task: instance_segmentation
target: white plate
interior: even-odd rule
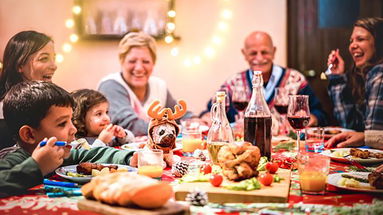
[[[135,142],[122,145],[121,148],[127,150],[138,150],[143,148],[143,147],[141,148],[139,147],[146,144],[148,142],[144,141],[146,142]],[[173,151],[182,149],[182,145],[181,140],[183,138],[177,138],[176,141],[176,146],[174,150],[173,148]]]
[[[369,183],[366,183],[360,182],[361,186],[368,186],[365,188],[346,187],[344,186],[338,185],[338,181],[342,178],[341,174],[345,174],[367,179],[369,173],[367,172],[354,172],[350,173],[336,173],[328,175],[327,179],[327,183],[336,187],[344,189],[362,192],[366,192],[383,193],[383,189],[376,189],[372,187],[371,189],[367,188],[369,185]]]
[[[63,178],[76,182],[80,183],[84,183],[89,182],[92,178],[92,176],[91,175],[87,175],[83,177],[75,177],[69,176],[65,173],[70,172],[77,173],[76,167],[78,166],[76,165],[71,165],[69,166],[61,167],[55,170],[56,174],[62,177]],[[120,168],[123,168],[128,169],[129,172],[136,172],[137,170],[137,169],[126,165],[112,164],[101,164],[105,166],[112,165],[116,165]]]
[[[364,164],[370,164],[383,163],[383,159],[373,158],[364,159],[360,158],[356,158],[349,156],[349,157],[347,160],[346,158],[342,157],[337,157],[333,155],[333,152],[339,151],[345,154],[349,154],[350,148],[337,148],[333,149],[329,149],[322,152],[321,154],[328,156],[333,160],[336,161],[340,162],[349,163],[349,159],[350,159],[359,163]],[[362,150],[366,150],[377,153],[383,153],[383,151],[381,150],[373,149],[369,149],[359,148]]]

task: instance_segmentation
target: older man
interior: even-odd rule
[[[304,76],[299,72],[293,69],[288,68],[284,68],[273,63],[276,49],[269,34],[259,31],[255,31],[246,37],[242,51],[243,56],[249,65],[249,69],[245,71],[236,74],[231,77],[221,86],[220,90],[226,91],[229,96],[230,107],[227,111],[227,116],[230,122],[234,122],[237,112],[232,103],[232,97],[234,89],[239,86],[244,86],[247,99],[249,101],[251,97],[252,87],[252,71],[262,71],[263,75],[265,94],[265,98],[270,108],[273,115],[278,114],[274,107],[274,92],[276,87],[286,88],[290,94],[309,95],[309,103],[311,114],[309,126],[322,126],[327,124],[326,115],[322,109],[319,100],[317,99]],[[209,111],[211,107],[211,99],[208,104],[208,108],[205,113]]]

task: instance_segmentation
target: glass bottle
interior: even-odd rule
[[[270,161],[271,155],[271,128],[272,122],[271,117],[271,113],[264,97],[262,71],[254,71],[252,82],[253,87],[252,96],[250,101],[247,107],[245,112],[244,129],[244,140],[251,143],[259,148],[262,156],[266,156]]]
[[[225,106],[225,98],[226,94],[222,91],[216,92],[216,101],[213,105],[211,109],[212,124],[208,132],[207,141],[207,146],[210,158],[213,164],[218,164],[217,156],[218,152],[223,145],[234,142],[233,132],[226,115]]]

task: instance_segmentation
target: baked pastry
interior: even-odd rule
[[[223,146],[219,151],[217,156],[219,165],[221,166],[223,174],[230,180],[237,181],[247,179],[258,175],[257,167],[260,159],[260,151],[258,147],[251,145],[251,143],[246,142],[239,146],[234,144]]]
[[[145,208],[157,208],[162,206],[172,197],[173,193],[172,187],[168,183],[159,181],[148,177],[129,172],[117,172],[109,174],[95,177],[88,183],[82,186],[81,190],[84,196],[89,199],[94,199],[108,204],[124,206],[128,206],[132,204]]]

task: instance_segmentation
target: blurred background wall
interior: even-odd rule
[[[240,51],[243,45],[244,38],[251,32],[255,30],[261,30],[270,33],[277,48],[275,63],[283,66],[287,66],[287,29],[287,0],[192,0],[175,0],[175,7],[177,15],[175,19],[176,27],[175,34],[181,38],[171,46],[162,41],[158,41],[158,59],[153,73],[166,81],[171,92],[175,98],[184,98],[189,104],[190,109],[197,113],[204,109],[208,100],[225,80],[233,73],[246,69],[247,65]],[[64,60],[58,64],[58,69],[54,77],[54,82],[69,91],[81,88],[91,88],[96,89],[98,83],[103,76],[120,70],[117,54],[118,40],[80,40],[72,45],[72,50],[68,53],[63,52],[62,47],[64,43],[69,42],[69,35],[76,32],[74,28],[70,29],[65,26],[66,19],[72,18],[72,8],[75,2],[71,0],[0,0],[0,59],[2,59],[3,51],[8,40],[19,31],[31,29],[45,33],[53,37],[57,53],[63,54]],[[221,44],[213,44],[216,54],[210,58],[204,57],[204,50],[212,41],[213,36],[219,36]],[[219,30],[218,26],[224,9],[230,10],[232,15],[230,19],[226,19],[227,30]],[[200,64],[185,65],[185,59],[193,59],[197,56],[201,56]],[[179,54],[175,58],[170,52],[175,45],[179,48]]]

